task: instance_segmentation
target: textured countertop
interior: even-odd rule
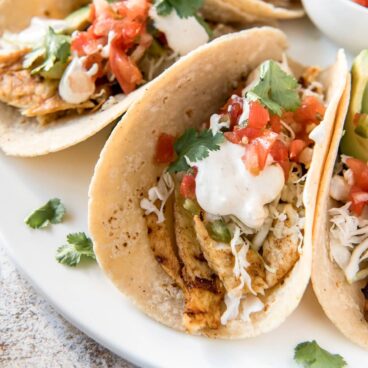
[[[104,367],[113,368],[133,368],[133,366],[104,348],[85,335],[67,322],[40,296],[36,293],[30,284],[20,275],[11,261],[0,245],[0,368],[24,367],[29,368],[79,367],[86,368]]]

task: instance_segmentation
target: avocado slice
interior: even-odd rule
[[[66,21],[68,25],[66,31],[67,33],[71,33],[75,31],[75,30],[79,30],[80,31],[85,30],[90,23],[90,9],[89,5],[87,5],[75,11],[66,17],[65,20]]]
[[[354,60],[351,73],[352,73],[352,81],[351,98],[347,116],[344,127],[345,133],[341,142],[340,149],[343,154],[349,155],[364,161],[368,161],[368,114],[368,88],[368,49],[362,51]],[[356,114],[360,114],[357,119]]]

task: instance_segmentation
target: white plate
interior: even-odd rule
[[[95,137],[84,143],[63,152],[35,159],[19,159],[6,157],[0,153],[0,234],[2,242],[20,269],[34,285],[64,317],[98,342],[125,358],[141,366],[180,367],[286,367],[293,366],[293,349],[299,342],[315,339],[325,348],[343,355],[352,367],[362,367],[361,362],[366,361],[367,353],[345,339],[325,317],[310,289],[297,310],[279,329],[258,338],[238,341],[220,341],[188,336],[171,330],[151,320],[142,314],[113,287],[95,264],[88,264],[72,269],[58,264],[54,259],[56,248],[64,243],[68,232],[87,231],[87,193],[89,181],[100,150],[109,133],[109,127]],[[337,47],[328,41],[306,20],[287,22],[283,27],[290,36],[291,55],[306,64],[313,63],[327,65],[333,62]],[[23,220],[28,213],[53,197],[60,197],[68,209],[68,217],[64,223],[45,230],[31,230],[24,225]]]

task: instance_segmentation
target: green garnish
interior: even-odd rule
[[[367,139],[368,137],[368,114],[359,114],[357,121],[356,120],[357,125],[355,129],[355,133],[361,137]]]
[[[205,20],[203,17],[197,14],[198,15],[194,15],[198,23],[204,28],[210,38],[211,37],[213,36],[213,31],[211,27]]]
[[[298,91],[298,82],[293,76],[289,75],[283,71],[277,62],[269,60],[261,64],[259,81],[246,95],[251,99],[257,99],[273,113],[281,116],[283,109],[287,111],[294,111],[299,107],[301,103]]]
[[[344,129],[345,133],[342,137],[340,147],[341,153],[357,158],[363,161],[368,161],[368,120],[367,116],[368,112],[368,49],[366,50],[362,50],[353,62],[351,72],[351,89],[349,107],[345,122]]]
[[[50,200],[44,205],[33,212],[25,219],[25,223],[30,227],[34,229],[43,228],[47,226],[51,223],[52,224],[56,224],[61,223],[65,214],[65,208],[58,197]]]
[[[175,151],[178,157],[176,161],[171,164],[168,169],[168,172],[176,172],[187,171],[190,167],[187,162],[188,159],[191,162],[196,162],[208,157],[210,151],[216,151],[220,149],[220,144],[224,141],[224,137],[222,133],[213,134],[211,130],[206,130],[198,132],[193,128],[188,128],[185,132],[175,143],[174,146]]]
[[[174,9],[180,18],[187,18],[191,16],[195,16],[200,8],[202,7],[204,0],[155,0],[155,4],[158,15],[165,16],[170,14]]]
[[[71,39],[70,36],[59,34],[57,34],[50,26],[45,39],[45,61],[39,66],[32,70],[31,74],[35,74],[39,73],[46,78],[55,79],[60,79],[66,67],[67,61],[71,53],[70,50],[70,43]]]
[[[162,47],[160,43],[154,38],[153,39],[151,45],[147,51],[149,55],[153,56],[158,58],[163,56],[165,53],[166,52],[164,47]]]
[[[206,226],[210,236],[212,239],[219,242],[228,243],[231,241],[231,235],[230,231],[225,223],[221,220],[216,220],[216,221],[208,223],[207,226]]]
[[[91,258],[95,260],[95,255],[93,249],[93,244],[90,238],[87,237],[85,233],[82,232],[78,233],[67,234],[67,240],[68,244],[62,246],[57,249],[56,259],[59,263],[73,267],[80,263],[82,257]]]
[[[323,349],[319,346],[315,340],[309,342],[304,342],[297,345],[295,349],[294,360],[304,368],[342,368],[347,366],[347,364],[343,357],[337,354],[334,355]]]
[[[184,201],[183,205],[184,209],[185,209],[193,215],[199,215],[201,210],[197,202],[192,200],[188,198],[187,197]]]

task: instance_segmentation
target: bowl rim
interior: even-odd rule
[[[365,7],[351,0],[340,0],[343,2],[350,5],[347,6],[351,6],[351,7],[356,9],[362,11],[362,10],[368,14],[368,7]]]

